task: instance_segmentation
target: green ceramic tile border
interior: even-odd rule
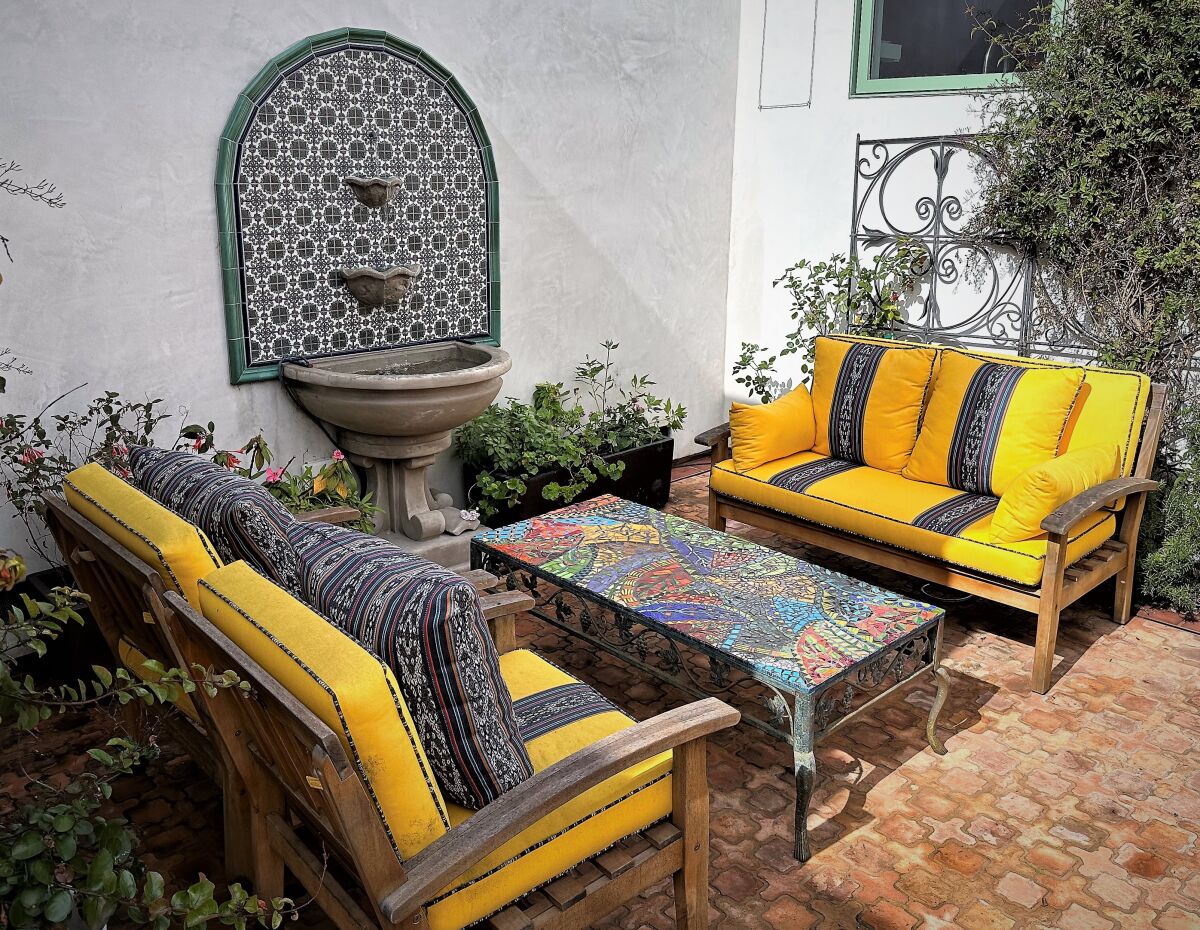
[[[263,66],[239,94],[219,139],[215,177],[219,247],[225,302],[224,306],[231,384],[277,379],[279,365],[248,366],[246,346],[248,339],[242,316],[241,272],[236,228],[236,203],[233,193],[239,145],[256,106],[283,75],[308,59],[351,45],[375,47],[414,61],[435,75],[461,106],[481,147],[484,177],[487,185],[487,222],[489,230],[488,335],[473,337],[470,341],[500,345],[499,190],[490,140],[473,100],[451,73],[424,50],[382,30],[345,27],[316,34],[294,43]]]

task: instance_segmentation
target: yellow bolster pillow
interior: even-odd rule
[[[1042,536],[1041,522],[1055,510],[1079,494],[1121,475],[1121,450],[1118,444],[1102,444],[1078,449],[1031,467],[1018,476],[1001,497],[990,526],[990,541],[998,543],[1015,542]]]
[[[815,423],[812,399],[807,388],[802,384],[772,403],[761,405],[731,404],[730,422],[734,470],[743,472],[786,456],[811,449],[815,440]]]

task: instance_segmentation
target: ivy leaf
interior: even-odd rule
[[[50,923],[61,923],[67,920],[73,909],[74,903],[71,893],[65,889],[60,889],[51,895],[43,910],[43,917]]]
[[[41,834],[35,831],[26,831],[13,846],[10,853],[13,859],[20,861],[31,859],[39,855],[46,849]]]

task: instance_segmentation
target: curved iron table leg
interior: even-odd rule
[[[927,739],[934,752],[940,755],[946,754],[945,746],[938,737],[936,729],[937,721],[949,695],[950,682],[948,670],[943,665],[937,665],[933,672],[937,682],[937,693],[927,721],[926,732]]]

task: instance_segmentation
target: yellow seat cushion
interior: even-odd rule
[[[740,475],[725,462],[714,468],[710,485],[719,493],[815,523],[944,561],[958,566],[1032,587],[1040,584],[1047,548],[1046,536],[1012,543],[990,542],[990,523],[999,499],[984,495],[975,495],[807,452],[791,456]],[[1067,559],[1072,563],[1098,547],[1115,533],[1115,519],[1109,512],[1088,517],[1070,531]]]
[[[824,336],[815,338],[812,395],[816,435],[812,449],[820,454],[857,462],[897,473],[907,464],[917,438],[922,409],[931,380],[937,352],[931,348],[902,343],[892,346],[888,341]]]
[[[815,440],[815,425],[812,399],[807,388],[801,385],[769,404],[755,405],[732,403],[730,411],[730,425],[734,466],[738,471],[745,471],[790,454],[811,449]]]
[[[390,669],[328,621],[240,561],[213,572],[200,582],[200,610],[208,619],[338,735],[368,787],[400,858],[413,856],[449,828],[447,808],[436,785],[410,715]]]
[[[1018,476],[1002,496],[991,522],[990,539],[994,542],[1009,542],[1032,538],[1042,534],[1040,523],[1060,506],[1079,494],[1117,477],[1121,469],[1120,449],[1115,442],[1072,450],[1059,457],[1032,467]]]
[[[948,486],[965,492],[1001,496],[1017,476],[1029,468],[1056,456],[1073,405],[1083,379],[1082,368],[1054,368],[1040,369],[977,358],[952,350],[942,349],[938,369],[917,441],[903,475],[912,480]]]
[[[70,472],[64,479],[63,490],[69,506],[157,571],[169,589],[177,591],[194,606],[198,606],[198,581],[222,565],[213,547],[202,531],[96,463],[90,463]]]
[[[550,813],[499,849],[428,903],[430,930],[458,930],[492,913],[623,838],[670,815],[672,802],[671,773],[672,754],[667,752],[621,772]],[[526,747],[537,772],[605,737],[633,725],[633,721],[569,675],[527,650],[517,650],[500,656],[502,674],[509,687],[524,731],[527,725],[521,707],[527,703],[547,705],[549,698],[560,698],[562,705],[552,710],[572,719],[571,702],[605,706],[598,711],[526,740]],[[474,812],[451,804],[451,822],[460,823]]]
[[[123,666],[143,681],[150,682],[156,682],[161,678],[160,674],[145,665],[148,660],[146,655],[133,644],[122,637],[118,643],[119,659]],[[198,723],[200,722],[199,714],[190,694],[182,693],[175,702],[175,706],[186,716]],[[166,668],[168,663],[163,663]]]

